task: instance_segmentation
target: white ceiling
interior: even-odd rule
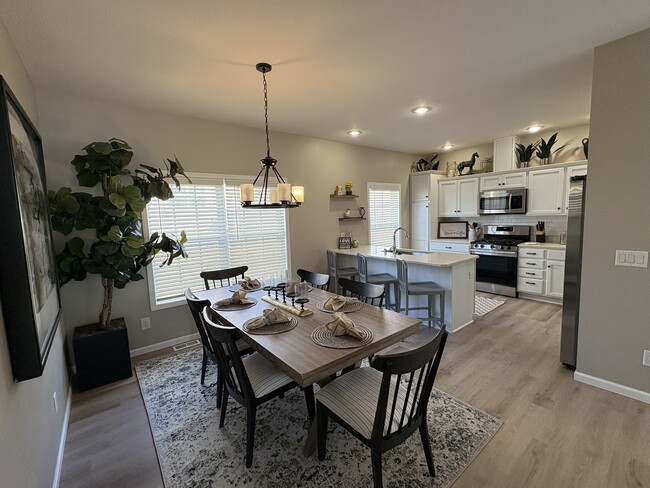
[[[263,127],[262,77],[253,66],[262,60],[275,66],[268,76],[270,129],[410,153],[436,152],[448,140],[460,146],[490,142],[497,137],[520,133],[535,122],[550,129],[589,123],[593,47],[650,27],[650,1],[646,0],[350,0],[232,0],[1,0],[0,15],[37,89],[47,88],[174,113],[254,127]],[[435,107],[426,116],[415,117],[409,110],[420,102]],[[365,133],[353,140],[344,131],[357,127]]]

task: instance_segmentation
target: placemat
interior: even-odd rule
[[[245,304],[236,304],[224,305],[220,306],[216,304],[211,307],[214,309],[220,311],[235,311],[247,309],[252,307],[257,304],[257,299],[252,297],[246,297],[247,300],[253,301],[253,303]]]
[[[325,347],[341,349],[360,347],[373,341],[373,335],[372,331],[363,325],[355,324],[356,328],[365,334],[365,339],[359,339],[346,335],[336,336],[323,325],[314,330],[311,337],[313,341],[317,344]]]
[[[280,299],[276,301],[276,300],[272,298],[267,295],[263,295],[261,298],[262,300],[275,306],[281,309],[294,315],[303,317],[308,316],[313,314],[312,310],[306,307],[302,310],[297,306],[292,307],[289,303],[290,303],[290,298],[287,304],[283,303]]]
[[[239,284],[234,284],[229,287],[229,291],[234,292],[236,292],[242,290],[249,292],[255,292],[261,290],[262,290],[262,285],[256,288],[252,289],[248,289],[244,288]]]
[[[324,307],[325,301],[317,302],[317,308],[322,311],[328,313],[342,312],[349,313],[357,311],[363,308],[364,302],[358,301],[347,303],[337,310],[329,310]]]
[[[247,320],[243,325],[243,329],[248,333],[252,335],[270,335],[279,334],[291,330],[297,326],[297,319],[294,317],[289,317],[289,322],[284,322],[273,324],[267,325],[254,329],[248,329],[248,324],[260,317]]]

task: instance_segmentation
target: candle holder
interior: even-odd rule
[[[299,304],[300,304],[301,308],[301,312],[304,312],[304,304],[308,303],[310,300],[306,298],[299,298],[294,301]]]
[[[270,289],[275,292],[275,299],[277,302],[278,298],[278,294],[281,289],[279,286],[274,286]]]
[[[287,292],[286,295],[288,297],[291,299],[291,306],[294,307],[295,307],[295,298],[300,295],[299,294],[295,292]]]
[[[271,291],[273,287],[266,285],[268,286],[264,286],[263,289],[265,292],[266,290],[269,297],[271,296]]]

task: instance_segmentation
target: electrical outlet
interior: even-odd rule
[[[58,407],[57,394],[55,391],[53,394],[53,404],[55,413],[58,413]]]
[[[644,350],[642,363],[645,367],[646,366],[650,367],[650,350]]]
[[[141,329],[143,330],[150,329],[151,325],[150,321],[150,317],[143,317],[145,318],[141,318]]]

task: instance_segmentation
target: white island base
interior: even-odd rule
[[[357,254],[362,254],[367,258],[368,266],[368,274],[387,273],[397,277],[396,259],[402,259],[408,263],[409,275],[409,281],[432,281],[445,289],[445,321],[448,332],[455,332],[473,321],[475,286],[475,262],[478,256],[457,253],[412,251],[422,255],[383,253],[383,249],[372,246],[361,246],[353,249],[331,249],[339,255],[339,266],[343,267],[352,266],[357,267]],[[409,307],[427,307],[427,296],[409,296]],[[412,310],[409,315],[424,318],[427,310]],[[405,300],[402,296],[402,310],[405,305]],[[438,308],[437,300],[433,300]]]

